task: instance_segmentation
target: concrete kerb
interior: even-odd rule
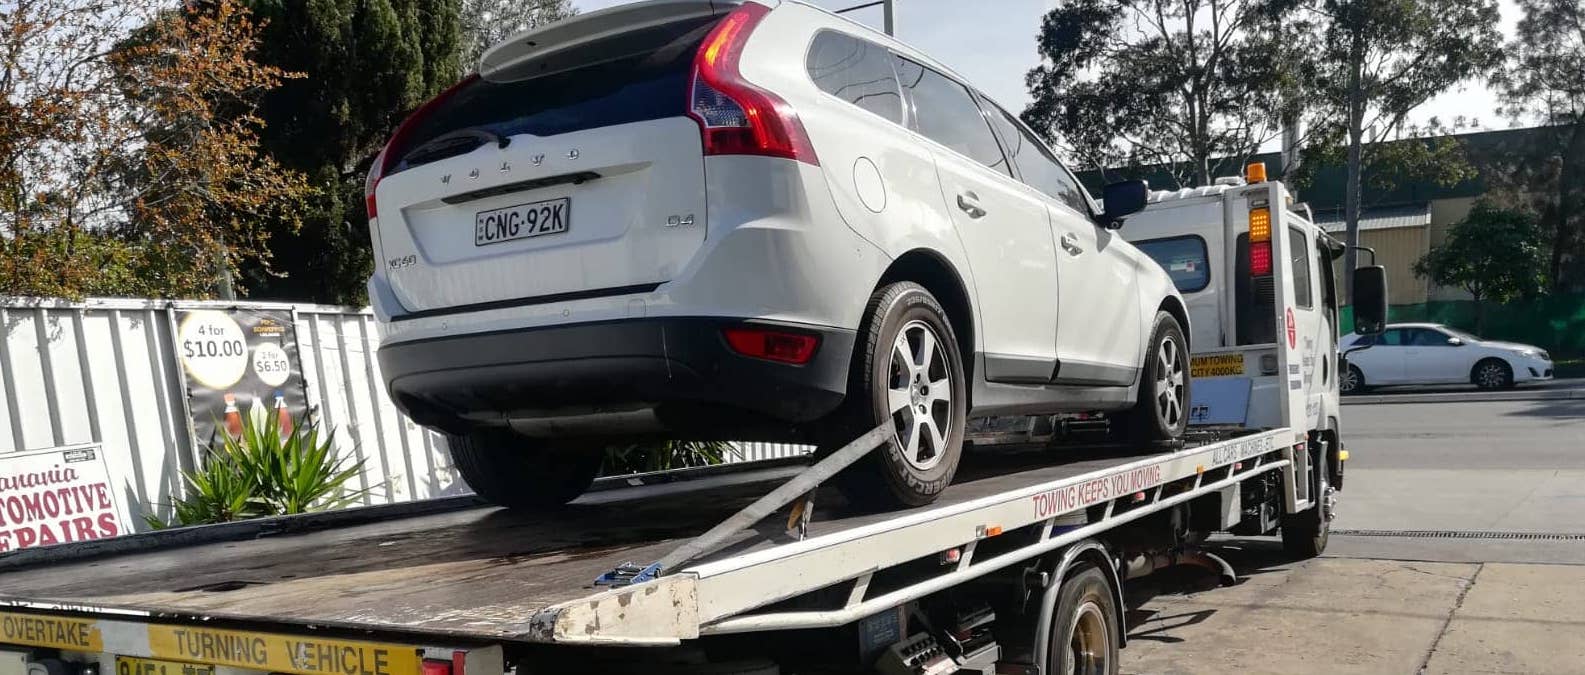
[[[1585,388],[1573,389],[1543,389],[1500,391],[1451,392],[1439,393],[1366,395],[1347,396],[1342,398],[1342,405],[1371,404],[1394,404],[1464,402],[1514,401],[1533,400],[1585,400]]]

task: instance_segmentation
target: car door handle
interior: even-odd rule
[[[1078,237],[1072,233],[1065,233],[1061,238],[1060,242],[1063,249],[1072,255],[1079,255],[1083,253],[1083,248],[1078,245]]]
[[[957,206],[972,218],[979,218],[986,215],[986,210],[982,207],[976,194],[971,191],[965,191],[958,194],[957,199]]]

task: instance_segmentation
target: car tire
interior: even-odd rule
[[[1471,382],[1481,389],[1488,390],[1508,389],[1514,386],[1514,376],[1511,366],[1503,360],[1498,358],[1486,358],[1476,363],[1471,372]]]
[[[1183,331],[1176,318],[1168,312],[1162,311],[1157,313],[1140,376],[1136,401],[1133,408],[1113,414],[1116,435],[1130,442],[1155,443],[1171,441],[1182,437],[1187,429],[1190,395],[1189,353]]]
[[[1344,375],[1339,382],[1339,390],[1341,395],[1351,395],[1363,393],[1367,391],[1367,387],[1365,377],[1362,371],[1355,365],[1349,363]]]
[[[476,495],[495,505],[517,509],[539,510],[559,507],[576,498],[587,490],[599,472],[604,455],[597,447],[553,448],[541,440],[524,437],[506,429],[481,429],[468,434],[448,436],[449,449],[458,472]]]
[[[919,506],[933,502],[950,483],[961,459],[967,411],[967,381],[958,342],[945,310],[928,290],[912,282],[898,282],[879,288],[868,302],[850,372],[849,395],[841,413],[845,420],[833,428],[844,431],[821,445],[829,453],[879,425],[891,422],[897,431],[896,440],[874,450],[838,476],[837,484],[850,503],[871,509]]]

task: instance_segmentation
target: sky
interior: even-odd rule
[[[1043,14],[1056,4],[1054,0],[896,0],[897,37],[959,72],[980,90],[1010,110],[1021,111],[1031,99],[1023,83],[1025,73],[1039,63],[1035,40]],[[1437,116],[1446,122],[1460,116],[1477,120],[1481,129],[1502,129],[1513,125],[1496,113],[1496,98],[1482,82],[1469,82],[1430,101],[1411,117],[1418,124]],[[1519,14],[1515,0],[1499,0],[1505,34],[1511,35]],[[883,18],[880,7],[848,12],[847,17],[880,29]],[[580,11],[591,11],[632,1],[628,0],[571,0]],[[814,4],[833,10],[865,4],[865,0],[810,0]]]

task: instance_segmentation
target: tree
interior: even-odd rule
[[[1571,256],[1577,261],[1585,257],[1585,176],[1585,5],[1578,0],[1517,0],[1524,14],[1517,26],[1516,38],[1509,44],[1510,60],[1492,82],[1503,97],[1505,112],[1515,119],[1552,125],[1541,144],[1514,166],[1515,191],[1531,196],[1551,234],[1547,268],[1554,291],[1585,282],[1585,270],[1572,277],[1565,264]]]
[[[1286,88],[1294,74],[1287,69],[1295,42],[1283,29],[1283,19],[1294,6],[1295,0],[1063,0],[1044,17],[1037,42],[1043,63],[1026,74],[1026,84],[1034,100],[1021,116],[1034,130],[1060,146],[1081,163],[1102,169],[1120,165],[1160,165],[1172,172],[1179,185],[1206,185],[1227,166],[1242,167],[1244,159],[1280,133]]]
[[[278,68],[305,73],[306,77],[287,82],[264,96],[257,115],[267,123],[261,134],[262,147],[280,164],[306,174],[318,193],[302,210],[300,232],[282,220],[268,221],[276,273],[258,270],[244,278],[253,296],[358,305],[364,301],[364,284],[373,267],[362,192],[364,176],[371,161],[406,114],[460,78],[459,0],[315,0],[311,2],[247,0],[261,18],[268,19],[257,59]]]
[[[1363,178],[1371,150],[1398,136],[1409,124],[1409,114],[1432,98],[1460,82],[1495,68],[1501,60],[1501,35],[1497,27],[1499,17],[1495,0],[1318,0],[1304,15],[1320,39],[1310,69],[1315,73],[1310,99],[1318,105],[1314,122],[1321,136],[1337,139],[1343,145],[1347,170],[1345,209],[1348,245],[1358,246]],[[1356,267],[1354,248],[1346,251],[1345,270]],[[1351,275],[1345,274],[1345,297],[1351,297]]]
[[[462,38],[461,64],[467,71],[476,68],[480,58],[488,48],[519,32],[535,28],[571,16],[577,12],[568,0],[461,0],[460,19]]]
[[[249,114],[257,97],[291,74],[252,61],[259,27],[234,0],[168,10],[157,0],[23,0],[0,7],[0,282],[2,294],[79,297],[87,294],[204,297],[214,293],[217,276],[233,271],[245,261],[267,261],[267,235],[255,229],[253,216],[268,213],[291,224],[292,205],[308,191],[302,178],[257,153],[258,120]]]
[[[1505,302],[1539,293],[1546,285],[1546,257],[1542,244],[1543,236],[1533,214],[1507,209],[1485,200],[1475,204],[1467,218],[1451,227],[1444,242],[1430,249],[1414,266],[1415,274],[1441,285],[1461,288],[1472,295],[1476,306],[1476,333],[1484,331],[1484,303],[1488,301]]]
[[[1393,138],[1377,141],[1361,150],[1361,209],[1371,193],[1386,194],[1412,183],[1427,183],[1448,187],[1476,178],[1479,174],[1465,144],[1456,134],[1464,130],[1465,124],[1448,126],[1433,118],[1427,124],[1402,128]],[[1283,177],[1302,194],[1316,187],[1320,174],[1329,168],[1346,167],[1348,148],[1343,129],[1335,125],[1324,125],[1312,130],[1302,151],[1303,163],[1291,174]]]

